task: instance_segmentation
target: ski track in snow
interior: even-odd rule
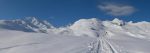
[[[136,23],[128,22],[124,23],[123,21],[118,19],[114,19],[113,21],[101,21],[94,18],[90,19],[82,19],[76,22],[71,26],[66,27],[58,28],[53,27],[50,23],[44,22],[42,20],[42,22],[34,18],[31,18],[31,21],[30,19],[24,20],[11,20],[7,21],[3,20],[2,22],[0,19],[0,26],[1,24],[4,28],[0,29],[0,53],[149,53],[150,51],[150,46],[149,48],[150,42],[150,37],[149,33],[150,31],[150,27],[149,29],[150,23],[148,22],[140,22]],[[25,30],[24,29],[31,31],[38,32],[40,33],[25,32],[21,32]],[[109,32],[107,33],[109,34],[105,34],[105,31]],[[102,37],[102,35],[106,36],[107,37]],[[15,30],[10,30],[10,29],[14,29]],[[28,21],[30,22],[25,22]],[[90,44],[89,46],[87,45]]]
[[[109,41],[104,38],[98,38],[96,42],[95,40],[92,44],[91,46],[90,44],[90,49],[88,53],[120,53],[120,52],[116,50],[120,48],[114,48],[114,47]]]

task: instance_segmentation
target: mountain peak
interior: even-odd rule
[[[90,18],[92,19],[81,19],[77,21],[71,26],[70,25],[70,29],[72,29],[77,36],[85,35],[86,36],[96,37],[100,36],[99,33],[102,32],[103,28],[103,24],[102,26],[101,21],[95,18]]]
[[[27,17],[23,19],[7,20],[4,20],[2,25],[1,23],[0,26],[1,24],[1,28],[15,30],[17,30],[29,32],[45,32],[43,33],[47,32],[47,28],[48,29],[54,28],[51,24],[46,21],[42,21],[35,18],[37,17]]]
[[[125,23],[123,21],[117,18],[116,17],[113,21],[112,19],[112,23],[117,25],[121,26]]]

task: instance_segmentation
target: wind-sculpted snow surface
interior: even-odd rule
[[[94,40],[95,40],[94,38],[86,37],[81,37],[61,35],[56,35],[52,33],[50,34],[34,33],[29,33],[17,31],[4,30],[0,30],[0,53],[86,53],[87,50],[88,52],[88,44]]]
[[[146,21],[134,23],[132,22],[125,22],[122,20],[117,19],[117,18],[112,21],[101,21],[95,18],[89,19],[80,19],[70,26],[57,28],[52,26],[51,24],[45,21],[38,21],[37,19],[33,18],[29,18],[25,20],[24,20],[0,20],[0,53],[149,53],[150,51],[150,26],[150,22],[146,22]],[[32,33],[34,32],[41,32],[39,33]]]

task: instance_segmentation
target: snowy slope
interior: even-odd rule
[[[130,22],[125,22],[122,20],[117,19],[117,18],[111,21],[102,21],[98,19],[94,18],[88,19],[81,19],[77,21],[70,26],[57,28],[53,27],[52,25],[45,21],[38,21],[37,19],[33,18],[28,18],[24,20],[11,20],[9,21],[5,20],[1,20],[0,23],[0,53],[149,53],[150,51],[150,46],[149,48],[150,42],[150,22],[146,22],[146,21],[134,23]],[[25,30],[33,30],[33,32],[22,32]],[[35,32],[44,32],[40,30],[43,30],[47,32],[45,33],[32,33]],[[14,27],[13,30],[9,28],[10,27]],[[26,27],[29,26],[31,27]],[[24,30],[19,30],[22,29]]]
[[[148,33],[150,30],[149,28],[150,24],[149,22],[137,22],[139,23],[125,22],[124,23],[119,21],[117,22],[122,25],[118,25],[117,23],[117,25],[112,22],[114,21],[103,21],[103,25],[105,26],[105,31],[107,31],[106,38],[107,36],[107,40],[112,44],[110,45],[113,45],[119,53],[149,53],[150,51],[150,46],[149,48],[150,42],[150,33]]]
[[[104,28],[101,21],[95,18],[91,18],[93,19],[81,19],[77,21],[71,26],[70,25],[70,29],[72,29],[75,35],[80,36],[86,36],[95,37],[99,37],[101,33],[101,36],[104,32],[104,29],[102,28]]]
[[[0,30],[0,53],[86,53],[86,50],[87,52],[89,48],[87,47],[89,43],[93,41],[95,39],[88,37],[80,37],[61,35],[56,35],[52,33],[51,34],[37,33],[29,33],[17,31],[5,30]]]

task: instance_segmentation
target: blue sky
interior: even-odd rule
[[[63,26],[76,21],[79,19],[84,18],[92,18],[94,17],[98,18],[102,20],[111,20],[117,17],[117,18],[121,19],[125,21],[136,21],[134,22],[141,21],[150,21],[150,4],[150,0],[0,0],[0,19],[14,19],[28,17],[35,16],[33,17],[38,17],[40,19],[45,19],[50,21],[53,25],[58,26]]]

